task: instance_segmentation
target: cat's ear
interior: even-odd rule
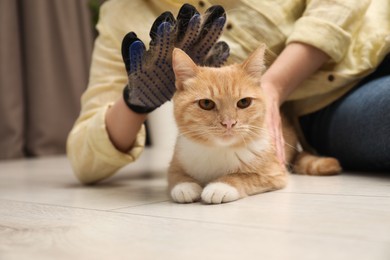
[[[182,89],[183,83],[185,81],[188,79],[195,77],[198,72],[199,68],[197,66],[189,56],[183,51],[180,49],[176,48],[173,50],[172,59],[172,64],[175,75],[176,81],[176,88],[178,89]]]
[[[263,44],[257,48],[243,63],[241,66],[249,75],[255,78],[260,80],[261,76],[264,72],[266,68],[265,65],[264,61],[266,48],[265,44]]]

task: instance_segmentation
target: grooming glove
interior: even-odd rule
[[[226,19],[225,11],[222,7],[218,5],[210,7],[202,17],[193,5],[185,4],[180,10],[176,20],[170,12],[166,12],[162,14],[157,18],[152,26],[150,33],[151,40],[147,51],[144,44],[134,32],[127,33],[122,42],[122,55],[128,75],[128,85],[124,88],[123,95],[125,102],[130,109],[137,113],[149,113],[167,101],[171,99],[175,91],[175,78],[172,66],[172,52],[175,47],[180,48],[186,52],[198,65],[217,67],[221,66],[227,59],[229,55],[229,47],[224,41],[217,42],[223,30]]]

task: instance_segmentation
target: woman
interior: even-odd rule
[[[275,137],[275,142],[280,160],[284,161],[280,123],[279,106],[285,105],[301,127],[306,146],[312,148],[321,154],[338,158],[345,170],[390,170],[390,117],[385,111],[390,111],[389,70],[390,34],[390,3],[386,0],[353,0],[333,1],[313,0],[309,1],[297,0],[277,1],[230,0],[226,1],[186,1],[195,6],[202,13],[212,5],[222,4],[227,12],[227,26],[222,38],[230,47],[229,62],[240,62],[263,42],[278,56],[262,77],[262,87],[268,98],[267,120],[269,128]],[[120,50],[123,37],[129,31],[136,31],[139,42],[148,42],[149,26],[161,12],[168,10],[177,12],[185,1],[167,0],[162,1],[124,0],[111,0],[102,6],[98,28],[99,34],[94,49],[89,86],[82,98],[82,111],[68,138],[68,155],[78,179],[84,183],[92,183],[110,176],[123,166],[135,160],[142,151],[145,135],[143,125],[147,114],[130,108],[122,96],[123,87],[128,83]],[[138,45],[139,51],[143,45]]]

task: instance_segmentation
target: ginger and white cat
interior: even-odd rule
[[[201,200],[206,203],[215,204],[233,201],[250,195],[284,188],[287,182],[288,171],[278,162],[271,137],[267,132],[264,123],[265,106],[263,94],[260,83],[261,76],[264,70],[264,55],[265,47],[261,46],[242,64],[236,64],[220,68],[198,67],[181,49],[175,49],[173,53],[173,68],[175,73],[177,90],[173,98],[175,118],[179,131],[174,153],[168,173],[169,190],[172,199],[179,203],[189,203]],[[284,138],[289,145],[285,146],[287,161],[295,165],[294,169],[297,173],[312,175],[327,175],[339,173],[341,169],[337,160],[332,158],[321,158],[304,152],[298,153],[296,147],[298,143],[296,135],[291,125],[284,118],[283,123]]]

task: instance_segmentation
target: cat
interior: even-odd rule
[[[216,204],[234,201],[246,196],[279,189],[285,187],[288,177],[288,170],[280,164],[277,158],[271,137],[267,132],[264,125],[265,103],[260,81],[261,75],[265,69],[264,62],[265,46],[260,46],[241,64],[235,64],[218,68],[200,67],[196,65],[186,53],[177,48],[173,50],[172,58],[176,81],[176,91],[173,97],[174,115],[179,131],[172,159],[168,171],[168,187],[172,200],[178,203],[190,203],[200,201],[209,204]],[[311,175],[328,175],[340,173],[341,168],[337,160],[333,158],[318,157],[305,152],[297,153],[298,140],[292,125],[283,117],[283,134],[286,142],[285,149],[287,162],[295,165],[294,169],[296,173]]]

